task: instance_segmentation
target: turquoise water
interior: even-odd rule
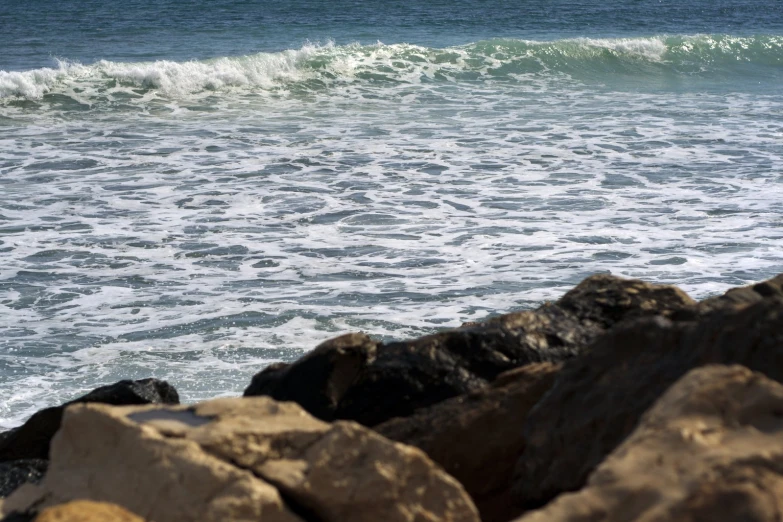
[[[171,380],[188,401],[239,392],[257,370],[272,361],[293,359],[330,336],[359,329],[387,339],[409,337],[554,299],[590,273],[602,272],[679,285],[697,298],[783,273],[783,5],[778,2],[379,2],[129,2],[7,1],[0,4],[0,394],[0,425],[12,426],[34,411],[115,379],[153,375]]]

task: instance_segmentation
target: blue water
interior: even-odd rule
[[[712,1],[640,0],[632,1],[567,0],[503,1],[353,1],[337,0],[276,2],[262,1],[171,1],[136,0],[113,2],[102,0],[4,0],[0,6],[0,70],[24,70],[51,65],[52,56],[89,63],[102,59],[121,61],[186,60],[233,56],[298,48],[308,42],[333,41],[338,44],[409,43],[432,47],[447,47],[496,38],[551,40],[580,37],[628,37],[664,34],[728,34],[738,36],[783,33],[783,7],[777,0]]]
[[[0,394],[0,425],[13,425],[34,411],[115,379],[155,375],[173,381],[187,401],[239,392],[265,363],[296,358],[325,338],[360,329],[384,339],[409,337],[554,299],[587,275],[602,272],[679,285],[697,298],[783,273],[783,5],[778,1],[640,1],[420,2],[82,1],[4,0],[0,5]]]

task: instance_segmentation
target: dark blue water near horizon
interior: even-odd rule
[[[632,0],[628,1],[610,0],[455,0],[404,1],[396,0],[304,0],[281,2],[250,0],[130,0],[121,2],[102,0],[3,0],[0,4],[0,70],[17,71],[52,66],[55,57],[88,64],[101,59],[116,61],[189,60],[297,49],[308,42],[345,44],[408,43],[432,47],[448,47],[494,38],[549,40],[580,37],[605,38],[678,34],[727,34],[742,36],[757,34],[783,35],[783,0]]]

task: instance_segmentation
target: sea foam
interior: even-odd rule
[[[126,63],[103,60],[90,65],[59,60],[57,67],[17,72],[0,71],[0,98],[19,97],[38,100],[47,93],[68,92],[75,88],[102,92],[115,86],[154,90],[165,96],[174,97],[205,92],[240,90],[286,92],[291,88],[309,89],[355,82],[375,82],[379,81],[413,83],[423,80],[451,80],[483,78],[514,80],[518,75],[564,72],[576,77],[606,74],[608,72],[658,75],[730,72],[739,64],[751,62],[776,66],[783,63],[783,37],[771,36],[736,37],[722,35],[660,36],[642,38],[597,39],[581,38],[547,42],[522,40],[490,40],[458,47],[439,49],[406,44],[346,45],[307,45],[295,50],[183,62],[165,61]],[[645,65],[656,66],[652,69],[638,69]]]
[[[291,360],[329,337],[358,329],[385,339],[407,338],[556,299],[590,273],[608,273],[679,285],[697,299],[783,272],[783,218],[780,202],[783,166],[783,98],[775,75],[780,73],[780,38],[696,35],[630,39],[534,41],[496,39],[443,49],[404,44],[306,46],[297,50],[191,62],[61,64],[51,69],[2,74],[6,97],[0,104],[0,345],[0,426],[11,427],[36,410],[114,380],[155,376],[173,381],[186,401],[239,393],[253,374],[271,361]]]

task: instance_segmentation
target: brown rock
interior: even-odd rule
[[[620,522],[770,522],[779,520],[783,507],[783,386],[744,367],[715,365],[693,370],[671,387],[643,417],[637,428],[593,473],[584,489],[576,493],[564,494],[542,509],[520,518],[517,522],[581,522],[585,521]]]
[[[502,374],[489,387],[473,393],[454,398],[415,412],[412,416],[393,419],[375,427],[376,431],[390,439],[418,447],[462,484],[476,503],[483,522],[505,522],[519,512],[511,503],[510,487],[514,464],[524,447],[522,428],[527,413],[552,384],[559,366],[551,363],[539,363],[525,366]]]
[[[737,363],[765,373],[775,380],[783,381],[783,299],[767,298],[748,306],[720,309],[699,318],[698,322],[672,322],[660,317],[640,320],[613,329],[604,335],[580,358],[567,362],[549,391],[528,415],[525,425],[526,446],[517,464],[514,482],[514,495],[521,510],[539,507],[561,493],[579,489],[593,469],[631,433],[641,416],[669,386],[691,369],[710,363],[732,364]]]
[[[729,307],[739,307],[755,303],[769,297],[778,297],[783,298],[783,273],[774,278],[752,285],[743,287],[733,288],[722,295],[706,299],[700,302],[698,306],[700,313],[709,312],[717,309]]]
[[[34,522],[145,522],[143,519],[128,511],[116,505],[102,502],[82,501],[74,501],[68,503],[48,508],[41,512],[34,520]]]
[[[582,323],[598,325],[605,329],[609,328],[622,321],[650,315],[660,315],[667,317],[683,309],[696,304],[686,293],[674,286],[651,284],[640,280],[624,279],[609,275],[599,274],[587,278],[557,301],[557,306],[574,314]]]
[[[460,484],[432,463],[420,450],[392,442],[355,423],[340,422],[330,425],[310,416],[294,403],[280,403],[265,397],[249,399],[222,399],[187,407],[148,406],[117,408],[101,405],[73,406],[67,410],[62,428],[52,443],[52,462],[41,488],[45,495],[57,501],[84,498],[113,502],[156,521],[286,521],[317,520],[322,522],[379,520],[390,521],[478,521],[476,509]],[[22,489],[7,499],[6,508],[26,509],[12,504]]]
[[[13,511],[26,512],[31,507],[39,508],[80,499],[114,503],[153,521],[180,522],[266,521],[283,522],[303,522],[288,509],[276,489],[247,471],[208,454],[194,442],[168,435],[130,419],[126,415],[138,410],[134,407],[122,408],[91,404],[72,406],[66,410],[61,428],[52,442],[50,467],[40,487],[24,485],[6,500],[3,508],[6,513]],[[174,427],[209,422],[182,409],[181,414],[170,421]]]
[[[580,353],[601,333],[618,322],[629,318],[655,314],[670,315],[682,309],[694,306],[695,302],[675,287],[654,285],[638,281],[602,275],[589,277],[555,304],[546,304],[534,311],[517,312],[406,342],[379,343],[362,334],[350,334],[326,342],[295,363],[273,365],[254,376],[244,396],[267,395],[279,400],[293,400],[322,420],[347,419],[372,427],[392,418],[411,415],[415,410],[483,388],[501,373],[530,363],[563,361]]]

